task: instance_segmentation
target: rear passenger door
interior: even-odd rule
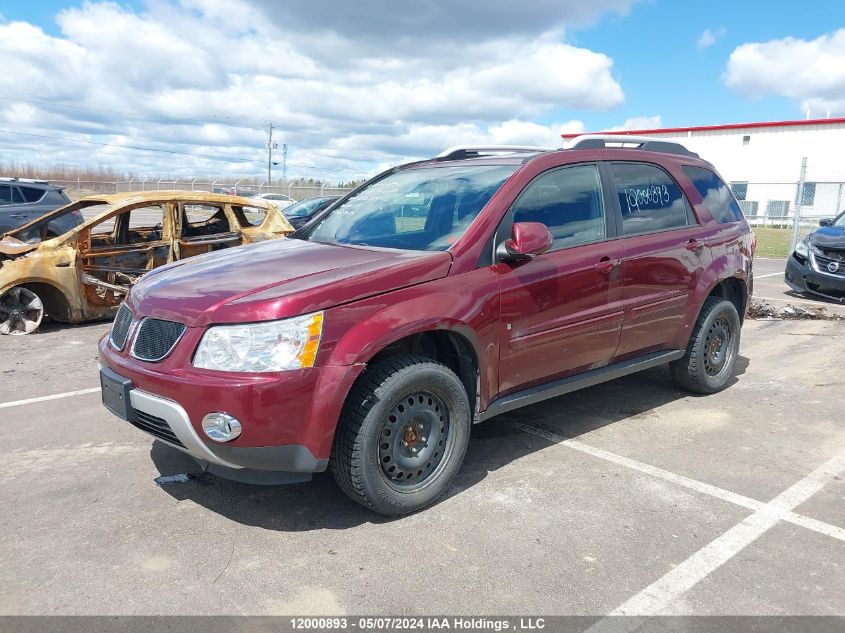
[[[598,164],[589,163],[556,167],[537,176],[515,200],[497,234],[497,241],[510,236],[511,222],[541,222],[549,228],[554,238],[552,249],[528,261],[514,264],[498,263],[494,268],[500,277],[501,305],[499,390],[503,393],[605,365],[610,361],[617,347],[623,315],[621,303],[623,259],[622,244],[613,238],[615,233],[612,200],[602,185]]]
[[[178,237],[177,244],[178,258],[182,259],[242,244],[243,237],[232,215],[223,204],[199,203],[180,203],[178,211]]]
[[[16,185],[0,184],[0,231],[10,230],[27,223],[35,219],[40,215],[31,205],[27,205],[25,199]]]
[[[614,185],[625,250],[626,263],[623,288],[624,318],[619,345],[614,361],[618,362],[650,352],[674,348],[683,328],[687,304],[698,279],[709,262],[711,252],[701,236],[701,228],[683,191],[666,170],[654,164],[635,162],[611,162],[605,166]]]

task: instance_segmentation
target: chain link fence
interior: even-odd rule
[[[757,255],[764,257],[787,257],[799,241],[818,228],[820,220],[835,217],[845,209],[845,181],[829,181],[814,180],[805,167],[799,179],[793,182],[777,183],[751,182],[732,182],[731,186],[748,221],[752,226],[757,238]]]
[[[788,257],[796,243],[818,227],[820,220],[834,217],[845,210],[845,173],[841,180],[816,179],[805,159],[793,182],[757,182],[731,181],[731,187],[746,217],[757,237],[757,254],[762,257]],[[293,183],[274,185],[203,179],[135,179],[119,181],[90,181],[78,180],[50,180],[54,184],[62,186],[73,200],[86,195],[151,190],[174,190],[244,195],[248,196],[271,193],[286,195],[295,201],[313,197],[343,195],[352,188],[323,185],[306,185]]]
[[[307,185],[292,183],[277,185],[246,183],[239,181],[232,181],[189,179],[134,179],[119,181],[77,180],[50,180],[50,183],[64,187],[67,194],[74,200],[89,195],[159,190],[193,191],[199,193],[219,193],[248,196],[272,193],[285,195],[296,201],[318,196],[338,196],[347,193],[352,188],[323,185]]]

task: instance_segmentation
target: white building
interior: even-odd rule
[[[748,218],[776,218],[794,214],[800,197],[802,217],[825,217],[832,216],[845,209],[845,118],[806,120],[621,131],[610,134],[644,136],[680,143],[714,165],[731,185]],[[803,158],[808,160],[803,195],[799,197],[798,186]],[[578,135],[566,134],[565,141]]]

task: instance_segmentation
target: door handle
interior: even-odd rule
[[[612,272],[615,268],[621,264],[621,259],[611,259],[607,257],[603,257],[596,265],[596,270],[601,273],[608,274]]]
[[[685,246],[689,251],[697,253],[702,250],[704,246],[703,242],[696,239],[690,239]]]

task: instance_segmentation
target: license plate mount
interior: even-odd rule
[[[103,405],[114,414],[124,420],[131,422],[135,420],[135,412],[130,401],[130,392],[132,388],[132,381],[119,375],[107,368],[100,368],[100,378],[102,398]]]

